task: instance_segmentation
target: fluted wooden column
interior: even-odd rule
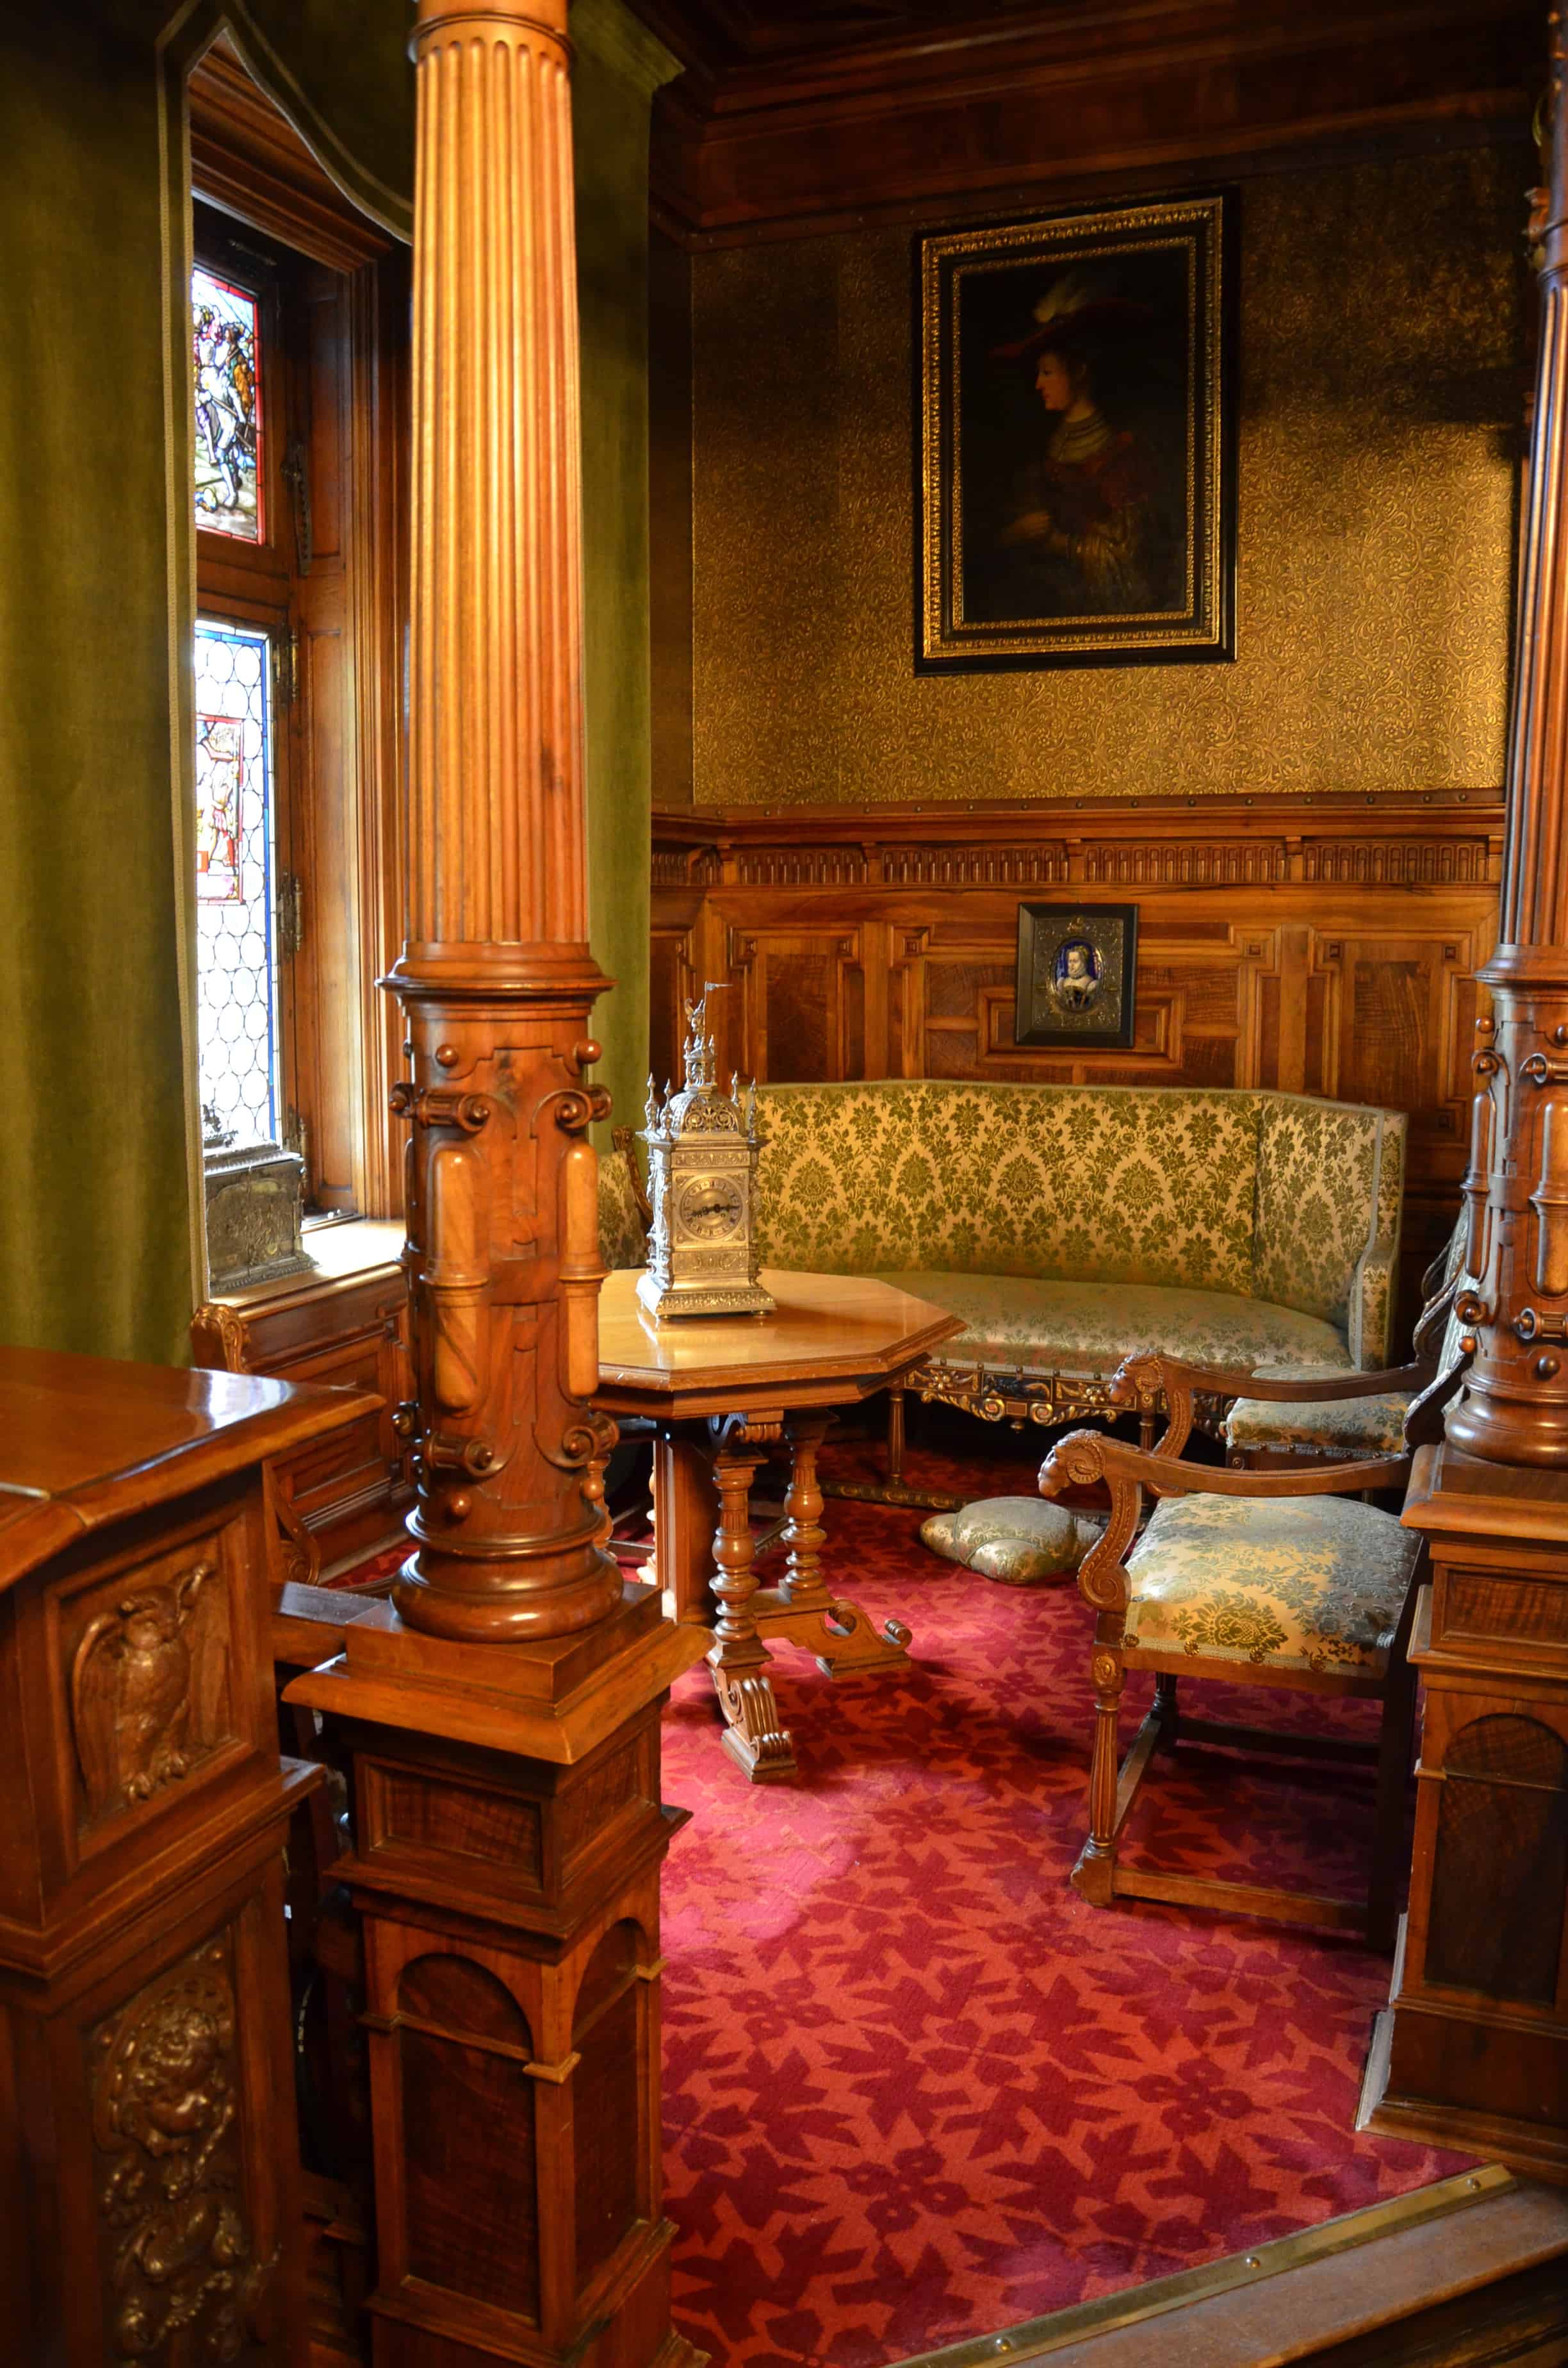
[[[408,1121],[407,1238],[417,1398],[403,1417],[416,1444],[415,1551],[394,1591],[408,1625],[463,1642],[549,1639],[592,1625],[619,1603],[619,1575],[597,1543],[597,1515],[582,1485],[597,1443],[585,1405],[597,1383],[597,1176],[585,1127],[606,1104],[581,1075],[598,1054],[586,1022],[605,980],[588,951],[583,807],[579,427],[566,0],[420,0],[415,32],[418,122],[414,341],[413,636],[410,701],[409,936],[391,980],[404,1005],[412,1076],[394,1097]]]
[[[1540,268],[1541,316],[1519,604],[1519,643],[1507,768],[1508,827],[1501,902],[1501,943],[1479,977],[1493,990],[1494,1014],[1479,1021],[1471,1160],[1465,1189],[1470,1212],[1466,1268],[1480,1287],[1464,1308],[1477,1342],[1466,1398],[1449,1414],[1449,1439],[1472,1455],[1506,1464],[1568,1464],[1568,112],[1563,106],[1564,52],[1561,11],[1551,15],[1548,187],[1537,192],[1530,232]]]
[[[401,1416],[417,1449],[416,1550],[396,1586],[286,1697],[325,1713],[354,1773],[354,1849],[335,1865],[362,1923],[376,2234],[376,2287],[369,2301],[374,2368],[699,2368],[670,2321],[670,2226],[661,2210],[659,1878],[676,1813],[660,1799],[660,1710],[673,1678],[702,1655],[705,1634],[665,1621],[655,1589],[627,1584],[604,1551],[603,1462],[614,1431],[590,1406],[597,1383],[597,1201],[587,1017],[604,980],[585,943],[577,394],[566,0],[421,0],[416,25],[419,134],[415,219],[414,587],[408,941],[391,980],[407,1013],[407,1239],[418,1397]]]
[[[1480,1024],[1468,1203],[1467,1286],[1455,1308],[1474,1336],[1467,1396],[1449,1410],[1446,1440],[1418,1451],[1403,1520],[1423,1539],[1430,1566],[1412,1622],[1410,1658],[1422,1681],[1416,1813],[1408,1911],[1402,1923],[1389,2004],[1375,2024],[1357,2125],[1410,2141],[1482,2154],[1528,2174],[1568,2181],[1568,1863],[1561,1845],[1568,1782],[1568,1509],[1556,1469],[1568,1462],[1568,488],[1563,464],[1568,424],[1568,139],[1561,13],[1551,13],[1550,138],[1529,228],[1541,276],[1540,338],[1518,598],[1518,652],[1507,771],[1508,820],[1498,951],[1483,973],[1495,1008]]]

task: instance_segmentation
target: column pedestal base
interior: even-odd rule
[[[665,1622],[654,1590],[628,1585],[619,1611],[589,1635],[532,1646],[479,1646],[433,1640],[405,1629],[390,1605],[349,1629],[343,1656],[295,1681],[286,1695],[339,1719],[354,1774],[355,1849],[336,1868],[363,1919],[379,2282],[369,2302],[375,2368],[697,2368],[701,2357],[670,2328],[668,2254],[673,2230],[661,2213],[659,1881],[665,1850],[686,1815],[661,1803],[659,1714],[671,1680],[708,1647],[705,1632]]]

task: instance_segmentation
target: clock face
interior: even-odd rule
[[[740,1226],[744,1207],[740,1186],[730,1176],[711,1176],[691,1178],[681,1190],[676,1209],[677,1224],[689,1239],[714,1243],[733,1235]]]

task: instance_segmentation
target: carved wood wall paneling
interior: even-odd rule
[[[658,1077],[675,1074],[681,996],[707,979],[733,982],[711,1007],[722,1013],[721,1061],[769,1080],[894,1076],[1056,1082],[1261,1087],[1388,1102],[1413,1118],[1405,1260],[1408,1288],[1451,1226],[1465,1156],[1466,1067],[1480,968],[1494,938],[1503,815],[1495,800],[1437,798],[1260,807],[1242,801],[1077,811],[1069,834],[1058,815],[1001,807],[965,814],[961,837],[941,812],[664,813],[654,819],[655,884],[653,1066]],[[1124,899],[1131,890],[1140,905],[1137,1040],[1131,1052],[1090,1056],[1018,1047],[1012,1038],[1017,904],[1041,893]]]
[[[729,933],[725,974],[739,986],[739,1011],[732,998],[725,1044],[733,1044],[738,1030],[738,1050],[726,1055],[728,1068],[781,1082],[839,1079],[865,1075],[865,968],[860,930],[819,932],[765,928]]]
[[[792,35],[799,54],[745,60],[705,39],[700,19],[676,46],[708,62],[662,92],[654,112],[652,170],[655,218],[676,236],[704,246],[888,214],[934,195],[973,204],[1030,182],[1040,196],[1114,175],[1124,184],[1219,164],[1299,157],[1312,148],[1406,137],[1441,126],[1450,138],[1477,127],[1528,120],[1537,19],[1527,0],[1476,0],[1388,12],[1339,5],[1303,14],[1276,1],[1248,11],[1202,5],[1151,12],[1131,6],[1084,11],[955,11],[937,39],[926,24],[893,25],[881,40]],[[653,22],[668,0],[646,0]]]

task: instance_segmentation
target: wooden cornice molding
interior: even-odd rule
[[[221,35],[192,69],[187,82],[193,193],[331,268],[348,270],[393,252],[396,240],[344,196],[288,119],[252,78],[226,38]]]
[[[913,833],[925,838],[958,840],[993,833],[998,825],[1034,837],[1082,837],[1088,830],[1127,836],[1168,831],[1185,837],[1243,828],[1268,835],[1315,830],[1327,819],[1343,827],[1420,830],[1441,836],[1480,832],[1501,835],[1505,802],[1501,789],[1435,787],[1417,791],[1326,793],[1308,798],[1246,791],[1221,795],[1083,799],[1059,801],[953,801],[769,807],[756,805],[664,807],[653,812],[653,845],[786,840],[875,842]]]
[[[656,890],[725,886],[777,888],[1026,886],[1055,880],[1069,885],[1191,887],[1310,883],[1407,888],[1494,885],[1500,877],[1505,823],[1501,791],[1435,791],[1292,799],[1245,793],[1222,797],[1076,801],[1070,806],[1015,802],[775,810],[691,808],[655,811],[653,819],[653,882]]]
[[[1382,136],[1448,132],[1460,137],[1526,129],[1543,63],[1540,15],[1533,0],[1414,0],[1371,6],[1334,0],[1308,10],[1278,0],[1114,0],[1092,13],[1040,7],[722,68],[699,59],[660,95],[654,112],[651,176],[654,218],[675,235],[701,247],[840,226],[936,199],[1050,194],[1095,181],[1271,162]]]

